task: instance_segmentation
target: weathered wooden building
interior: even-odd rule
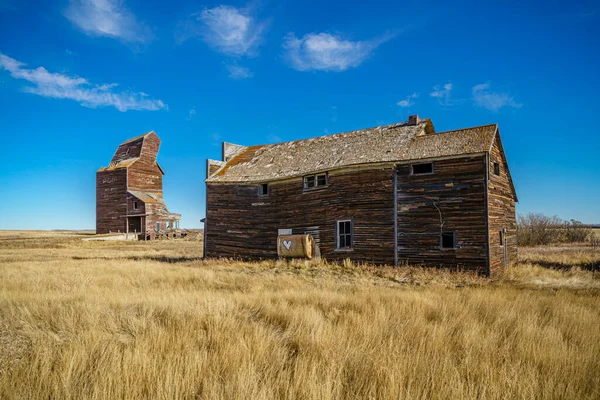
[[[411,116],[407,122],[297,141],[249,147],[223,143],[223,161],[207,160],[206,194],[205,254],[209,257],[271,258],[277,257],[277,238],[279,233],[312,234],[323,258],[333,260],[351,259],[355,261],[397,265],[409,264],[469,269],[486,273],[515,259],[517,253],[515,207],[517,199],[497,124],[436,133],[430,120]]]
[[[162,180],[164,172],[156,160],[161,141],[153,131],[124,142],[117,149],[108,167],[101,167],[96,174],[96,234],[102,234],[112,232],[154,232],[177,228],[181,215],[169,212],[163,198],[163,191]]]

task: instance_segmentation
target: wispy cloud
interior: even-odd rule
[[[221,144],[221,135],[217,133],[214,133],[210,135],[211,143],[212,146],[220,146]]]
[[[135,15],[125,7],[123,0],[70,0],[68,5],[64,12],[65,17],[67,18],[80,29],[87,34],[93,36],[102,36],[114,38],[131,43],[144,43],[149,41],[152,37],[152,33],[150,29],[136,19]]]
[[[318,70],[323,71],[333,71],[338,72],[357,67],[361,64],[371,55],[373,51],[383,43],[393,37],[393,35],[389,35],[376,39],[364,41],[353,41],[347,40],[338,35],[326,33],[311,33],[306,35],[301,38],[297,38],[293,33],[289,33],[284,39],[283,46],[285,53],[284,55],[291,67],[297,70],[302,71]]]
[[[449,82],[443,85],[435,85],[433,88],[433,92],[430,93],[430,96],[436,98],[441,105],[447,106],[452,104],[451,98],[451,94],[453,87],[452,83]]]
[[[490,83],[476,84],[472,89],[472,93],[474,104],[479,107],[484,108],[491,111],[496,112],[505,107],[520,108],[522,104],[516,102],[512,96],[507,93],[496,92],[492,91]]]
[[[197,114],[197,112],[196,107],[194,106],[189,110],[188,117],[185,119],[190,120]]]
[[[272,133],[268,135],[267,138],[270,143],[277,143],[282,142],[282,138],[279,135]]]
[[[406,108],[411,106],[415,104],[414,99],[418,98],[419,96],[419,94],[418,93],[414,93],[408,96],[403,100],[398,101],[396,104],[400,107]]]
[[[25,68],[26,64],[0,53],[0,68],[9,72],[13,78],[25,80],[34,85],[22,88],[25,92],[39,95],[44,97],[75,100],[83,106],[92,108],[111,106],[122,112],[130,110],[157,110],[166,109],[167,105],[160,100],[150,99],[148,95],[142,92],[122,91],[116,91],[118,85],[114,83],[110,84],[96,85],[89,82],[84,78],[57,73],[52,73],[41,67],[33,69]]]
[[[219,6],[201,11],[192,15],[193,20],[185,22],[179,38],[182,41],[192,37],[199,37],[213,49],[229,56],[239,57],[256,55],[257,48],[262,42],[264,33],[267,27],[267,23],[259,20],[252,15],[250,8],[237,8],[226,5]]]
[[[233,79],[244,79],[249,78],[253,76],[253,74],[248,68],[236,65],[227,65],[226,67],[229,73],[229,77]]]

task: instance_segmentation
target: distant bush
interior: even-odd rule
[[[540,213],[530,213],[518,216],[518,244],[522,246],[529,246],[544,245],[560,243],[570,243],[585,242],[592,235],[592,229],[578,221],[572,219],[569,221],[563,220],[556,216],[550,217]]]

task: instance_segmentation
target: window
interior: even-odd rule
[[[328,185],[328,177],[327,173],[323,173],[321,174],[309,175],[304,177],[304,189],[311,189],[320,187],[324,187]]]
[[[156,222],[156,231],[160,231],[160,222]]]
[[[134,201],[133,205],[133,209],[136,210],[138,209],[138,202],[136,201]]]
[[[455,232],[453,231],[449,231],[447,232],[443,232],[441,233],[440,244],[441,248],[446,249],[451,249],[456,248]]]
[[[411,165],[411,173],[412,175],[425,174],[432,174],[433,172],[433,163],[423,163],[421,164],[415,164]]]
[[[503,246],[504,244],[504,233],[501,229],[499,232],[499,242],[500,246]]]
[[[494,175],[500,176],[500,164],[498,162],[494,162],[493,165],[493,171]]]
[[[258,190],[259,196],[268,196],[269,194],[269,184],[267,183],[262,183],[264,184],[260,184]]]
[[[352,250],[353,246],[353,228],[351,220],[342,220],[337,222],[337,250]]]

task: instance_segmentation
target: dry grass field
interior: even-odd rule
[[[0,232],[0,399],[352,399],[356,398],[483,399],[600,399],[600,271],[600,250],[583,247],[521,249],[521,260],[490,279],[466,274],[408,268],[402,269],[277,262],[245,263],[230,261],[201,261],[201,242],[181,240],[150,243],[81,241],[89,232]]]

